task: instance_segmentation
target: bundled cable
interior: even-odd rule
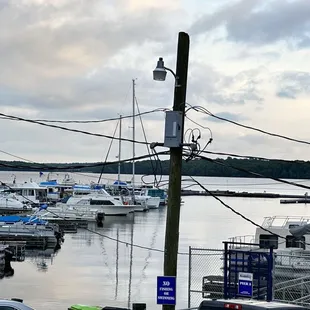
[[[210,116],[219,120],[225,121],[235,125],[241,127],[252,130],[271,136],[287,140],[294,142],[303,144],[310,145],[310,142],[304,140],[292,138],[287,136],[275,133],[274,133],[264,130],[251,126],[245,125],[235,121],[215,115],[205,108],[201,106],[193,106],[187,103],[189,107],[186,111],[187,112],[191,110],[191,109],[197,112],[199,112]]]

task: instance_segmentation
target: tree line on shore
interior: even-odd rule
[[[183,162],[182,175],[200,176],[221,177],[255,177],[255,175],[248,173],[248,171],[259,174],[266,177],[293,179],[310,179],[310,161],[288,161],[272,160],[250,159],[240,159],[229,157],[225,159],[218,159],[211,161],[199,158],[194,159],[187,162]],[[43,172],[50,171],[83,172],[98,173],[117,174],[119,164],[115,163],[103,166],[101,163],[32,163],[17,161],[0,161],[0,171],[41,171]],[[143,160],[135,162],[135,173],[143,175],[151,175],[155,173],[159,175],[169,175],[169,160],[153,161],[155,160]],[[122,174],[132,174],[132,162],[121,163],[121,170]]]

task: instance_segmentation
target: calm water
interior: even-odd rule
[[[156,276],[162,275],[163,253],[131,246],[131,242],[137,245],[162,250],[164,246],[166,207],[162,207],[158,210],[152,210],[146,213],[136,214],[134,218],[109,218],[102,228],[91,227],[97,234],[82,229],[76,234],[67,234],[61,249],[52,258],[28,257],[25,262],[16,262],[12,263],[15,273],[13,277],[0,280],[0,297],[6,298],[17,297],[23,298],[25,302],[36,308],[53,309],[58,308],[67,309],[71,304],[80,303],[98,305],[108,305],[127,306],[133,302],[146,302],[149,310],[159,308],[156,304]],[[181,208],[180,239],[179,252],[188,252],[188,246],[212,248],[222,248],[222,241],[232,236],[239,235],[254,234],[256,228],[233,213],[211,197],[183,197],[184,203]],[[279,200],[273,199],[222,198],[225,202],[235,209],[260,224],[265,216],[282,215],[310,215],[309,208],[305,205],[280,205]],[[304,194],[305,190],[263,179],[235,179],[213,178],[196,178],[209,189],[226,189],[238,191],[260,191]],[[188,255],[179,255],[177,288],[178,308],[187,307]],[[35,181],[39,180],[37,173],[14,173],[17,177],[17,182],[27,181],[31,178]],[[92,174],[82,175],[71,175],[82,183],[96,180]],[[0,173],[0,182],[12,182],[12,173]],[[107,238],[107,236],[128,243],[122,244]],[[296,180],[302,184],[310,185],[310,181]],[[115,176],[104,176],[110,180],[114,180]],[[184,186],[190,184],[184,181]],[[62,179],[62,173],[58,178]]]

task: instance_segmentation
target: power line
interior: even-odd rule
[[[287,136],[275,133],[274,133],[264,130],[251,126],[245,125],[235,121],[215,115],[205,108],[201,106],[193,106],[187,103],[188,107],[189,105],[190,107],[187,111],[191,110],[192,109],[198,112],[209,115],[210,116],[217,119],[228,122],[237,126],[252,130],[271,136],[287,140],[294,142],[303,144],[310,145],[310,142],[304,140],[292,138]]]
[[[1,150],[0,151],[2,153],[8,155],[15,158],[20,159],[27,162],[36,164],[36,162],[30,160],[22,157],[20,157],[11,153]]]
[[[149,158],[153,156],[154,155],[145,154],[147,155],[143,155],[126,159],[119,161],[114,161],[102,163],[102,162],[98,163],[88,164],[61,166],[50,166],[42,164],[40,165],[42,166],[34,166],[20,165],[22,166],[15,165],[11,165],[1,162],[0,161],[0,166],[16,169],[25,169],[27,168],[31,170],[31,171],[36,170],[40,171],[57,170],[65,170],[87,168],[96,167],[104,165],[113,165],[118,163],[121,162],[121,163],[130,162],[133,160],[139,160]],[[170,151],[164,151],[157,154],[161,155],[168,155]]]
[[[54,123],[62,123],[66,124],[73,123],[79,124],[96,123],[102,123],[112,121],[116,121],[120,119],[125,119],[149,114],[157,112],[164,112],[169,109],[160,108],[142,112],[137,113],[139,114],[131,115],[126,115],[121,117],[96,120],[59,120],[39,119],[29,119],[29,121],[37,122]],[[18,116],[11,117],[13,116],[4,116],[6,117],[2,117],[2,119],[11,120],[16,120],[15,118]]]
[[[110,152],[115,136],[118,126],[121,126],[121,120],[119,120],[117,124],[113,133],[113,139],[111,139],[108,149],[105,159],[105,163],[106,162]],[[98,181],[98,185],[99,184],[104,171],[105,165],[102,166],[102,167]]]
[[[249,155],[243,155],[232,153],[222,152],[204,151],[200,151],[200,153],[208,154],[212,155],[229,156],[239,158],[245,158],[262,160],[267,161],[278,161],[294,163],[298,164],[302,164],[307,163],[307,161],[295,160],[289,160],[274,158],[269,158],[257,156]],[[6,151],[2,150],[0,150],[0,152],[10,156],[30,163],[37,164],[35,161],[18,156]],[[90,167],[94,167],[102,164],[95,164],[95,166],[91,165],[79,166],[81,168],[86,167],[84,168]],[[50,168],[53,169],[53,166],[49,166],[46,164],[40,164],[48,169]],[[27,168],[27,166],[21,166],[18,168]],[[155,154],[152,155],[149,154],[151,159],[154,155]],[[91,176],[89,177],[98,178],[95,176]],[[18,167],[16,166],[12,166],[13,168]],[[31,166],[29,166],[29,168],[34,168]],[[72,167],[70,166],[67,168],[69,169]],[[59,167],[59,169],[65,169],[60,167]],[[157,182],[161,184],[161,181]],[[76,167],[75,165],[74,168]],[[145,182],[148,183],[150,182]]]
[[[284,180],[279,178],[271,177],[264,175],[260,173],[255,172],[242,168],[241,168],[225,163],[200,155],[194,155],[197,157],[210,162],[226,167],[227,167],[243,172],[256,176],[266,178],[271,179],[275,181],[290,185],[306,189],[310,190],[310,187],[305,185],[300,184],[293,182]]]
[[[150,157],[150,161],[154,177],[154,188],[156,184],[157,185],[158,185],[162,178],[162,166],[159,158],[155,150],[153,149],[152,148],[152,153],[154,152],[155,161],[156,163],[156,167],[154,167],[152,157]],[[139,117],[143,133],[145,141],[146,143],[147,141],[147,139],[145,130],[141,115],[137,98],[135,96],[135,101],[139,115]],[[161,174],[159,183],[157,180],[157,172],[158,162],[161,169]],[[148,154],[151,154],[149,144],[147,144],[147,148]],[[156,159],[157,156],[157,161]]]
[[[124,244],[127,246],[129,245],[129,243],[130,242],[123,241],[100,233],[96,231],[92,230],[88,228],[81,228],[100,236],[119,243]],[[164,252],[164,251],[159,249],[153,248],[151,248],[135,244],[130,244],[134,247],[150,250],[158,252]],[[64,217],[60,216],[47,208],[47,212],[48,212],[58,217],[65,221],[70,221]],[[15,191],[15,189],[5,183],[0,181],[1,185],[6,187],[13,191]],[[34,203],[34,201],[33,201],[27,197],[21,194],[20,195],[27,200],[32,203]]]
[[[82,134],[90,136],[93,136],[105,138],[112,139],[113,137],[109,135],[102,134],[89,132],[87,131],[79,130],[56,125],[48,124],[41,122],[23,118],[6,114],[0,113],[0,116],[2,116],[10,118],[15,120],[20,121],[26,122],[43,126],[62,130],[70,132],[73,132]],[[133,142],[144,145],[148,143],[141,141],[140,141],[124,138],[119,137],[113,139],[129,142]]]
[[[192,177],[190,176],[191,179],[205,191],[211,196],[218,201],[224,206],[228,209],[230,210],[234,213],[239,216],[243,219],[255,226],[273,235],[286,240],[286,237],[284,237],[275,233],[264,227],[256,223],[252,220],[245,216],[241,213],[237,211],[230,206],[224,202],[201,184],[201,183]]]
[[[230,210],[234,213],[253,225],[281,239],[287,240],[287,237],[285,237],[273,232],[266,228],[256,223],[252,220],[245,216],[241,213],[237,211],[233,208],[227,204],[218,197],[211,192],[207,189],[198,181],[192,177],[191,178],[192,180],[203,189],[207,192],[208,192],[210,196],[211,196],[218,201],[224,206]],[[303,244],[306,245],[310,245],[310,243],[305,242],[303,241],[299,241]]]
[[[88,228],[80,228],[86,230],[92,233],[118,243],[123,244],[127,246],[129,245],[134,247],[150,251],[164,253],[164,250],[155,248],[152,248],[145,246],[128,242],[114,238],[90,229]],[[65,221],[71,221],[66,218],[61,216],[47,208],[47,212],[51,213],[52,214]],[[11,190],[15,191],[15,189],[5,183],[0,181],[1,186],[5,186]],[[21,194],[20,194],[22,197],[29,201],[29,202],[34,203],[32,200],[25,196]],[[180,252],[177,254],[182,255],[189,255],[189,253],[184,252]]]
[[[185,117],[190,121],[196,125],[202,128],[202,129],[209,130],[210,134],[210,136],[213,140],[213,137],[211,129],[209,127],[201,125],[201,124],[195,121],[190,118],[185,114]]]

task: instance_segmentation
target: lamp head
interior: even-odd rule
[[[157,65],[153,72],[153,79],[156,81],[165,81],[167,72],[164,66],[164,62],[162,57],[160,57],[157,63]]]

